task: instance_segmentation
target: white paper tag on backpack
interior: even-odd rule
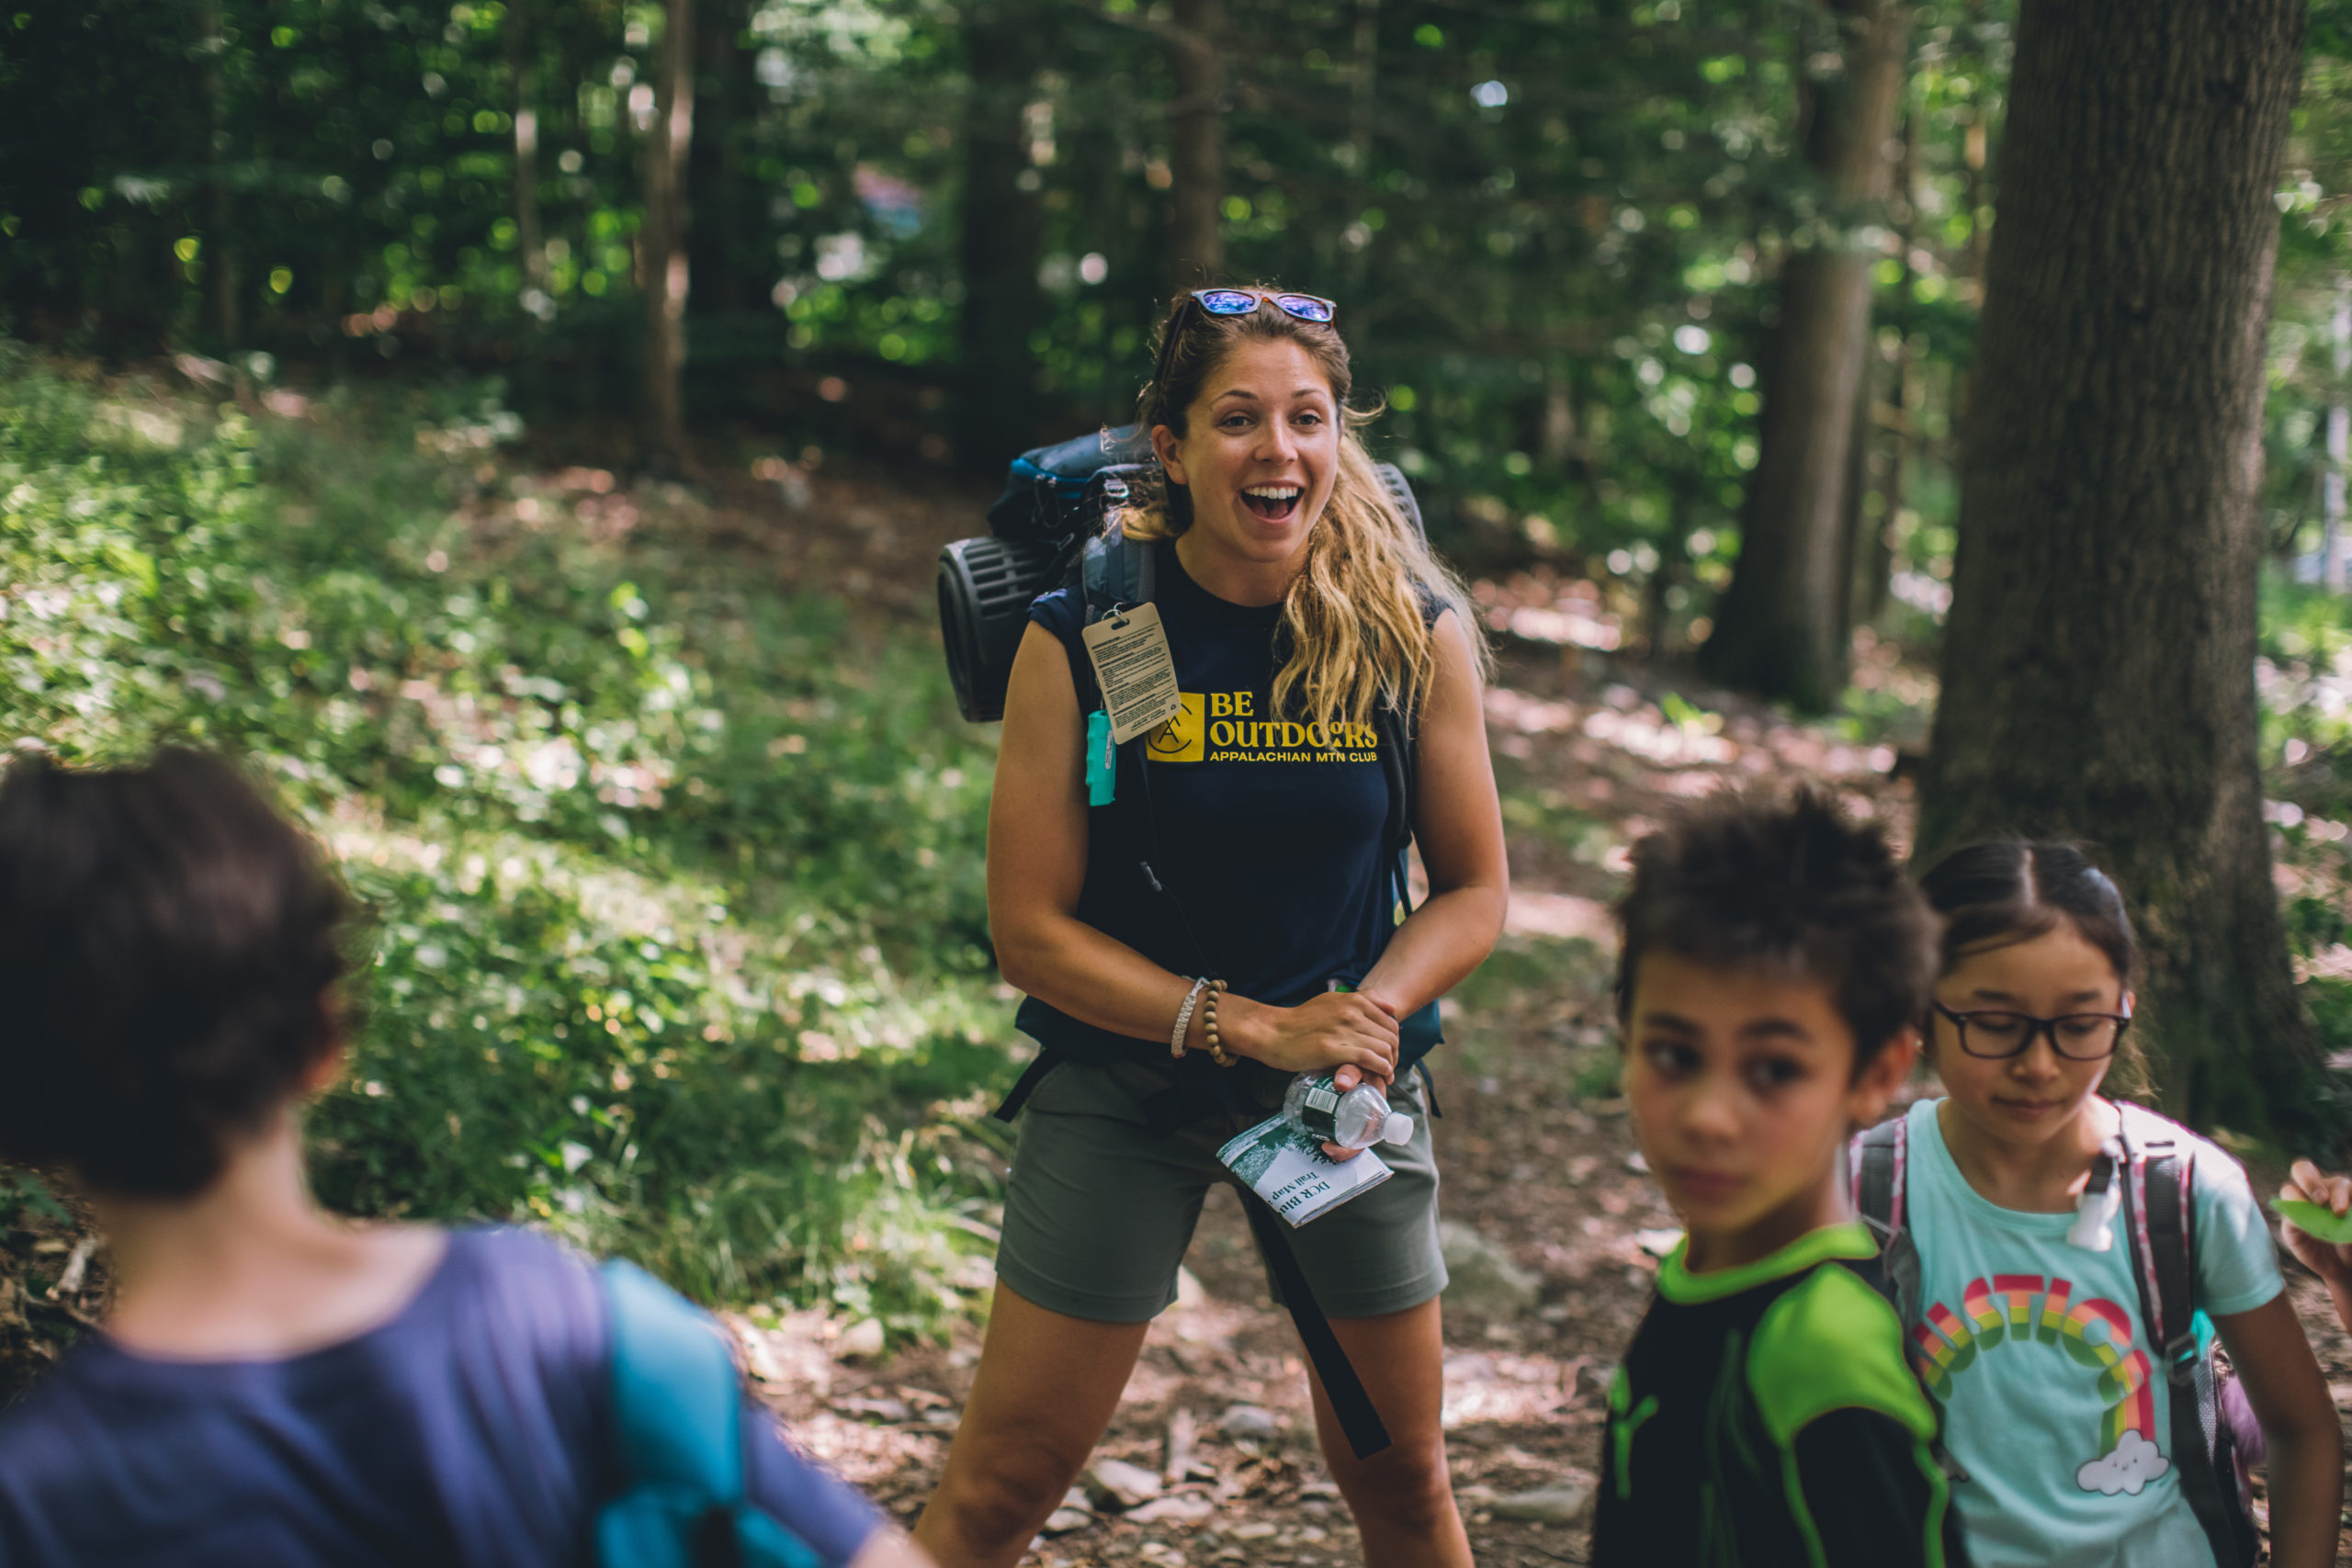
[[[1182,709],[1177,678],[1163,626],[1155,605],[1145,604],[1114,614],[1082,628],[1081,636],[1100,686],[1115,744],[1122,744],[1175,717]]]

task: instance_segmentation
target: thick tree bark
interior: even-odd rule
[[[653,125],[644,149],[645,216],[641,240],[646,321],[643,400],[649,451],[660,461],[684,467],[688,457],[683,408],[684,318],[689,283],[683,173],[691,145],[694,109],[693,61],[695,43],[692,0],[666,0]]]
[[[1196,288],[1220,281],[1223,265],[1220,209],[1224,195],[1222,12],[1219,0],[1174,0],[1171,65],[1177,96],[1169,107],[1173,207],[1170,238],[1171,276],[1178,288]]]
[[[1964,433],[1958,559],[1917,848],[1923,864],[1963,841],[1999,832],[2075,836],[2101,849],[2118,876],[2149,953],[2141,1008],[2166,1108],[2203,1124],[2297,1135],[2312,1131],[2312,1034],[2294,992],[2262,818],[2254,676],[2264,347],[2279,221],[2271,198],[2299,78],[2303,0],[2214,0],[2189,6],[2103,6],[2024,0],[1997,178],[2000,202]]]
[[[961,329],[963,383],[957,441],[959,462],[976,473],[1001,473],[1008,459],[1036,442],[1035,365],[1027,339],[1041,319],[1038,271],[1042,230],[1041,183],[1028,154],[1024,113],[1040,53],[1035,28],[1038,10],[1027,0],[978,0],[967,8],[963,38],[969,85],[964,121],[965,170],[961,253],[965,294]]]
[[[1791,255],[1783,268],[1774,347],[1766,359],[1766,412],[1758,462],[1744,501],[1741,551],[1702,660],[1712,679],[1821,712],[1833,705],[1845,682],[1848,561],[1844,508],[1858,392],[1869,335],[1873,255],[1859,248],[1852,232],[1891,193],[1893,164],[1887,153],[1905,69],[1912,9],[1898,0],[1827,0],[1838,30],[1839,64],[1815,81],[1806,157],[1825,181],[1832,231],[1817,244]]]

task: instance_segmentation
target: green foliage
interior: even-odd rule
[[[9,1221],[22,1212],[62,1225],[71,1223],[71,1215],[57,1201],[39,1176],[34,1173],[0,1168],[0,1222]]]
[[[956,722],[934,650],[851,624],[837,605],[767,592],[753,563],[691,548],[692,498],[565,491],[485,460],[520,428],[490,390],[449,387],[378,407],[349,397],[248,410],[70,380],[11,350],[0,381],[0,737],[83,761],[134,759],[165,738],[228,748],[306,816],[372,914],[349,1078],[311,1114],[317,1184],[329,1201],[362,1213],[533,1219],[642,1258],[701,1295],[824,1297],[914,1330],[965,1299],[989,1189],[985,1146],[965,1134],[1004,1066],[1004,1016],[986,954],[980,840],[991,759],[983,735]],[[594,519],[643,502],[631,544],[594,543]]]
[[[1916,10],[1905,189],[1886,211],[1848,211],[1804,161],[1800,137],[1810,81],[1839,46],[1830,8],[1796,0],[1536,0],[1517,7],[1274,1],[1225,9],[1225,161],[1218,176],[1228,274],[1277,278],[1339,297],[1367,400],[1387,398],[1375,439],[1417,479],[1438,534],[1461,555],[1551,558],[1592,574],[1656,580],[1675,641],[1702,639],[1712,596],[1727,581],[1744,480],[1758,460],[1770,326],[1781,260],[1813,245],[1856,243],[1879,253],[1877,403],[1897,404],[1905,484],[1874,482],[1866,508],[1919,585],[1949,573],[1951,412],[1973,334],[2011,6],[1933,4]],[[645,137],[663,39],[659,7],[517,0],[93,2],[24,13],[0,52],[15,113],[0,132],[0,307],[42,335],[116,352],[188,343],[368,367],[422,352],[510,365],[526,407],[611,405],[626,395],[643,317],[635,280]],[[1008,375],[1035,376],[1051,435],[1127,414],[1168,291],[1173,73],[1164,6],[996,0],[1033,40],[1034,72],[1007,87],[970,79],[962,28],[976,12],[923,0],[706,0],[697,9],[687,376],[705,407],[792,415],[825,444],[861,438],[941,457],[947,403]],[[966,241],[1005,217],[965,206],[966,113],[986,91],[1018,91],[1036,216],[1037,311],[1019,366],[961,363]]]

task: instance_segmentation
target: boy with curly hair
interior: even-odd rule
[[[1630,1115],[1648,1168],[1689,1231],[1658,1269],[1657,1294],[1612,1382],[1592,1561],[1604,1568],[1803,1564],[1939,1568],[1966,1562],[1935,1444],[1938,1418],[1906,1363],[1898,1319],[1876,1285],[1874,1241],[1850,1210],[1839,1159],[1849,1132],[1876,1121],[1911,1068],[1937,961],[1932,917],[1878,830],[1850,822],[1828,796],[1804,789],[1783,798],[1730,793],[1703,802],[1634,846],[1632,886],[1617,911],[1623,934],[1617,989]]]

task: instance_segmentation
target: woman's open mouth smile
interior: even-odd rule
[[[1261,520],[1271,522],[1284,522],[1296,511],[1303,494],[1303,487],[1294,482],[1249,486],[1241,491],[1243,502],[1250,513]]]

